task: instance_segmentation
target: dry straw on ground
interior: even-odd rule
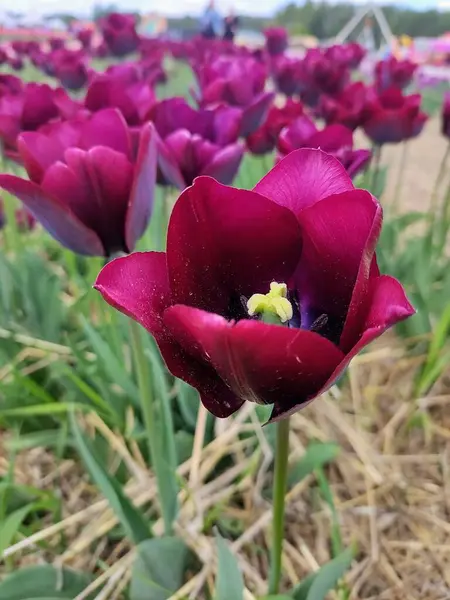
[[[450,600],[450,379],[444,374],[427,396],[417,400],[412,400],[412,384],[414,376],[424,357],[409,354],[405,345],[390,335],[352,362],[347,383],[340,392],[337,387],[292,418],[291,463],[301,457],[308,442],[313,439],[337,441],[342,448],[341,454],[327,470],[345,543],[357,542],[358,554],[346,579],[353,600]],[[206,598],[205,590],[214,588],[214,539],[202,533],[204,517],[213,506],[220,506],[222,516],[242,523],[242,534],[230,545],[241,563],[246,583],[246,600],[254,599],[266,592],[267,556],[271,519],[270,506],[261,491],[270,485],[271,450],[253,413],[254,406],[248,405],[228,423],[218,422],[215,441],[203,448],[204,413],[200,410],[193,456],[178,470],[187,483],[181,494],[181,512],[176,531],[195,552],[203,565],[171,599]],[[58,463],[45,449],[36,449],[22,454],[16,464],[16,481],[46,488],[60,487],[63,499],[64,519],[9,548],[4,554],[18,565],[46,561],[92,571],[100,556],[109,569],[99,574],[87,592],[95,591],[97,600],[120,599],[130,576],[134,553],[126,543],[112,544],[106,535],[118,522],[105,501],[99,497],[82,469],[73,461]],[[330,512],[317,493],[317,481],[312,474],[290,490],[287,501],[287,522],[283,564],[286,589],[330,558]],[[83,419],[87,430],[98,430],[127,465],[133,478],[125,488],[135,504],[156,510],[154,481],[136,448],[130,448],[94,414]],[[244,430],[254,430],[260,441],[259,452],[247,452],[252,437],[238,437]],[[224,456],[230,457],[227,469],[215,480],[210,475]],[[8,470],[6,454],[0,460],[0,475]],[[66,549],[62,555],[55,551],[64,534]],[[162,523],[158,522],[156,532],[162,534]]]

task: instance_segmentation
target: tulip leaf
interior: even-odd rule
[[[301,481],[316,470],[337,458],[340,452],[340,448],[336,443],[330,442],[324,443],[317,441],[311,441],[308,445],[304,454],[294,467],[291,470],[288,481],[291,486]]]
[[[9,547],[20,528],[24,520],[35,507],[35,504],[29,504],[16,510],[7,516],[2,523],[0,521],[0,556],[2,555],[5,549]]]
[[[0,600],[72,600],[82,593],[89,584],[91,579],[86,575],[66,568],[56,568],[50,565],[40,565],[20,569],[5,578],[0,584]],[[88,596],[82,596],[87,600],[91,600],[95,596],[91,594]]]
[[[184,575],[191,552],[181,539],[173,537],[164,538],[156,538],[142,542],[137,549],[137,557],[133,566],[130,590],[130,600],[167,600],[182,586]]]
[[[225,540],[221,537],[217,535],[217,554],[218,564],[216,584],[215,589],[214,600],[243,600],[244,594],[244,580],[236,558],[229,548]]]
[[[118,518],[130,540],[137,544],[151,537],[149,524],[139,510],[132,503],[123,490],[120,484],[111,476],[106,471],[102,466],[102,462],[97,456],[92,446],[77,423],[75,415],[72,412],[70,421],[76,447],[91,477],[100,489]]]
[[[350,547],[332,560],[320,568],[317,572],[310,575],[306,578],[290,593],[293,600],[324,600],[329,591],[333,590],[338,582],[343,576],[350,566],[353,560],[355,552],[354,548]]]
[[[158,483],[158,489],[160,497],[160,503],[167,534],[170,530],[178,512],[178,493],[179,489],[176,471],[178,465],[175,435],[170,402],[170,394],[167,382],[167,377],[161,359],[154,346],[150,346],[151,340],[150,336],[146,336],[149,346],[146,355],[151,364],[153,387],[153,392],[156,408],[155,419],[153,425],[153,431],[155,451],[152,456],[153,464]],[[138,335],[142,335],[140,329]]]

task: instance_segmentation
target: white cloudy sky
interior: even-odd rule
[[[173,15],[188,14],[196,14],[200,12],[207,0],[170,0],[161,7],[161,0],[116,0],[115,4],[123,10],[155,11]],[[14,0],[8,8],[12,10],[26,12],[31,16],[61,11],[64,5],[70,12],[82,15],[89,15],[96,0],[72,0],[67,4],[57,0]],[[218,7],[227,10],[232,5],[237,12],[251,14],[270,15],[278,8],[288,3],[288,0],[244,0],[217,0]],[[392,3],[405,5],[421,9],[446,5],[446,0],[399,0]],[[356,4],[364,4],[367,0],[352,0]],[[382,4],[382,0],[376,0]],[[5,9],[1,7],[0,12]]]

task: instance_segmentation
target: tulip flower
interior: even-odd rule
[[[91,119],[49,124],[46,132],[23,133],[19,136],[18,145],[20,156],[30,179],[26,180],[9,174],[0,174],[0,187],[19,198],[50,234],[64,246],[77,253],[87,255],[110,256],[117,252],[129,252],[133,250],[137,241],[143,234],[149,221],[153,204],[153,194],[156,175],[156,145],[153,127],[150,123],[143,127],[140,133],[137,151],[133,148],[128,127],[121,113],[113,108],[97,112]]]
[[[276,56],[284,53],[288,46],[288,37],[287,30],[282,27],[271,27],[265,29],[263,33],[264,33],[266,41],[266,47],[267,51],[270,56]]]
[[[12,158],[17,158],[17,151],[16,144],[19,133],[26,131],[34,131],[47,122],[59,116],[59,111],[54,99],[54,90],[45,84],[29,83],[24,88],[22,93],[18,94],[7,94],[0,97],[0,135],[4,148],[6,154]]]
[[[415,313],[400,283],[390,276],[380,274],[374,252],[382,224],[382,208],[368,191],[355,189],[345,170],[336,159],[318,150],[298,150],[280,162],[250,191],[226,187],[207,177],[198,178],[179,198],[170,217],[166,253],[138,253],[111,261],[99,274],[95,287],[109,304],[138,322],[153,335],[171,372],[198,389],[204,406],[217,417],[228,417],[246,401],[273,405],[271,421],[284,418],[300,409],[332,385],[359,351],[393,325]]]
[[[140,126],[146,119],[148,113],[156,101],[153,89],[147,84],[143,82],[138,82],[127,85],[121,77],[117,77],[110,75],[100,75],[95,78],[89,86],[85,100],[85,107],[89,110],[93,112],[110,107],[118,108],[122,113],[125,119],[130,126]]]
[[[421,100],[420,94],[404,96],[398,88],[392,88],[383,92],[369,102],[365,109],[364,131],[371,141],[379,145],[386,143],[398,143],[418,136],[422,130],[428,116],[420,110]]]
[[[300,93],[302,100],[309,106],[314,107],[318,104],[319,99],[322,94],[335,95],[341,92],[345,87],[349,80],[349,71],[346,65],[341,64],[331,59],[320,49],[312,49],[307,52],[302,62],[302,67],[300,73],[301,86],[300,87]]]
[[[300,59],[290,57],[284,56],[275,57],[271,64],[272,68],[272,76],[276,87],[279,92],[289,97],[300,92],[303,63]]]
[[[58,50],[53,56],[53,68],[54,76],[60,80],[62,87],[72,90],[78,90],[84,87],[88,79],[88,73],[84,55],[78,51],[62,50]]]
[[[18,77],[14,75],[6,74],[0,74],[0,98],[5,95],[10,94],[21,94],[23,90],[24,86],[22,80]]]
[[[94,32],[93,28],[89,27],[83,27],[78,31],[76,36],[82,46],[85,50],[89,50],[90,49]]]
[[[324,119],[327,124],[339,123],[353,130],[360,126],[364,119],[364,113],[368,96],[368,91],[363,82],[356,82],[346,87],[346,88],[336,96],[330,96],[322,95],[319,101],[318,114]]]
[[[442,134],[446,137],[450,138],[450,93],[446,92],[444,96],[444,100],[442,108]]]
[[[263,155],[271,152],[275,149],[279,135],[282,129],[287,126],[298,117],[303,114],[303,107],[302,103],[288,98],[283,108],[273,105],[270,109],[267,118],[263,125],[246,139],[246,145],[250,152],[256,155]]]
[[[213,106],[224,103],[236,107],[241,108],[243,112],[241,128],[241,135],[245,137],[256,130],[263,123],[274,97],[273,93],[264,91],[267,73],[264,66],[252,57],[235,57],[221,56],[210,63],[197,68],[197,72],[201,93],[200,104],[204,107]]]
[[[50,48],[53,50],[58,50],[63,49],[65,44],[64,39],[57,37],[53,37],[49,39]]]
[[[364,57],[366,52],[364,48],[359,44],[355,42],[346,44],[332,45],[325,50],[325,56],[334,62],[351,69],[356,69],[359,65]]]
[[[398,60],[393,56],[390,57],[377,63],[375,69],[375,78],[376,82],[375,86],[379,93],[390,88],[404,89],[410,84],[417,69],[417,64],[407,60]]]
[[[134,16],[120,13],[111,13],[101,21],[100,26],[104,39],[111,54],[118,57],[122,57],[136,51],[139,45],[139,37],[136,31],[136,21]]]
[[[353,177],[366,167],[371,157],[371,152],[368,150],[353,150],[353,136],[351,130],[342,125],[336,124],[325,127],[322,131],[318,130],[313,122],[305,114],[294,121],[289,126],[284,128],[280,134],[278,141],[278,149],[281,156],[285,156],[290,153],[300,148],[319,148],[332,155],[339,160],[346,170],[349,176]]]
[[[157,103],[149,114],[158,134],[159,164],[160,171],[159,178],[160,183],[173,185],[182,190],[193,182],[198,175],[210,175],[222,183],[231,184],[236,175],[243,157],[243,146],[236,142],[240,131],[242,112],[235,108],[222,106],[212,110],[193,110],[183,98],[173,98]]]

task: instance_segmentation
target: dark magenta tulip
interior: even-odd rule
[[[386,143],[398,143],[418,136],[423,128],[428,116],[421,111],[421,94],[404,96],[398,88],[391,88],[372,98],[366,107],[365,112],[364,131],[371,141],[379,145]]]
[[[318,48],[316,49],[310,49],[306,54],[302,62],[302,68],[299,74],[300,88],[300,95],[302,99],[308,106],[315,107],[317,104],[322,94],[333,95],[339,94],[345,87],[348,83],[350,75],[347,66],[333,60],[326,56],[325,52]]]
[[[303,106],[301,102],[287,99],[284,106],[279,107],[274,104],[270,109],[266,120],[260,128],[252,134],[246,138],[246,144],[249,151],[256,155],[263,155],[271,152],[275,149],[281,130],[303,114]]]
[[[65,44],[65,40],[59,37],[52,37],[49,39],[49,43],[51,50],[59,50],[64,48]]]
[[[173,98],[157,103],[149,114],[158,134],[159,183],[172,185],[181,190],[190,185],[197,176],[210,175],[222,183],[231,184],[237,173],[243,156],[243,146],[236,142],[239,135],[242,113],[238,108],[220,106],[212,110],[202,109],[197,111],[191,108],[183,98]]]
[[[59,116],[59,110],[55,102],[54,95],[54,90],[45,84],[30,83],[23,87],[22,93],[16,94],[5,94],[0,99],[0,138],[3,144],[6,154],[11,157],[17,157],[17,137],[21,132],[28,131],[34,131],[51,120]]]
[[[353,135],[351,130],[342,125],[336,124],[327,126],[322,130],[318,130],[313,122],[305,114],[291,123],[288,127],[284,128],[280,134],[278,141],[278,149],[282,157],[300,148],[315,148],[320,149],[332,155],[339,160],[346,170],[349,176],[353,177],[366,167],[371,157],[371,152],[368,150],[353,150]]]
[[[19,198],[35,217],[55,239],[74,252],[86,255],[109,256],[117,252],[129,252],[133,250],[137,241],[144,233],[151,215],[156,174],[156,143],[153,126],[147,123],[140,132],[137,152],[133,147],[128,127],[120,112],[114,108],[97,112],[89,119],[49,124],[44,132],[25,133],[19,136],[18,145],[21,158],[30,179],[26,180],[9,174],[0,174],[0,187]]]
[[[391,88],[405,89],[410,84],[417,69],[417,64],[407,60],[398,60],[393,56],[390,57],[377,63],[375,69],[375,75],[376,87],[379,93]]]
[[[255,59],[247,56],[239,57],[220,56],[211,62],[196,69],[199,83],[201,96],[200,102],[203,107],[214,106],[224,103],[242,109],[241,135],[245,137],[256,130],[263,122],[275,96],[272,92],[264,92],[267,74],[265,67]]]
[[[303,64],[301,59],[289,57],[283,55],[275,58],[271,63],[273,79],[278,92],[290,97],[300,92],[301,86]]]
[[[356,82],[345,87],[343,91],[334,96],[321,95],[318,108],[318,114],[324,119],[327,124],[339,123],[353,130],[362,125],[364,118],[364,113],[369,94],[368,90],[363,82]]]
[[[345,67],[352,69],[357,69],[366,53],[365,49],[359,44],[355,42],[351,42],[346,44],[332,45],[325,50],[325,56],[335,63],[338,63]]]
[[[90,27],[83,27],[77,32],[76,36],[82,46],[85,50],[89,50],[91,47],[92,40],[94,33],[94,29]]]
[[[288,46],[288,35],[287,30],[283,27],[271,27],[265,29],[263,33],[265,37],[266,43],[266,50],[270,56],[277,56],[284,53]]]
[[[147,115],[154,104],[156,100],[152,87],[146,83],[141,81],[126,84],[124,78],[113,75],[100,75],[95,78],[89,86],[85,100],[85,107],[89,110],[93,112],[110,107],[118,108],[122,113],[125,119],[130,126],[140,126],[146,119]]]
[[[111,54],[118,57],[123,57],[137,50],[139,45],[139,37],[136,31],[136,20],[134,15],[117,13],[111,13],[101,21],[100,28],[105,42]]]
[[[54,75],[60,82],[63,87],[70,90],[78,90],[84,87],[88,80],[88,72],[86,64],[86,59],[83,53],[66,49],[62,49],[55,52],[52,58]]]
[[[299,150],[283,160],[250,191],[226,187],[209,178],[199,178],[181,195],[172,212],[169,224],[166,253],[138,253],[112,261],[101,270],[95,285],[108,303],[138,322],[154,336],[170,371],[199,390],[202,403],[217,417],[228,417],[246,401],[273,405],[271,420],[281,419],[300,409],[332,385],[359,351],[393,325],[415,313],[401,285],[390,276],[380,274],[374,252],[382,225],[382,208],[368,191],[355,189],[343,167],[336,159],[318,150]]]
[[[6,74],[0,74],[0,98],[5,95],[10,94],[21,94],[24,88],[24,84],[20,78],[14,75]]]
[[[442,134],[450,139],[450,93],[446,92],[443,103],[442,110]]]

